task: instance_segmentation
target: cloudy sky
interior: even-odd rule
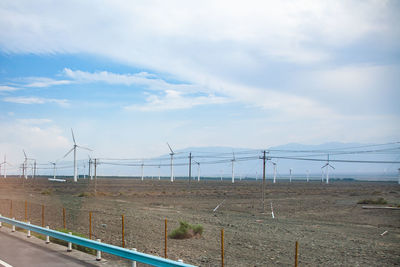
[[[102,157],[147,157],[168,153],[167,141],[176,149],[199,146],[226,146],[252,148],[263,148],[293,142],[308,144],[316,144],[334,141],[380,143],[400,140],[400,1],[372,1],[173,1],[25,1],[6,0],[0,2],[0,158],[6,153],[10,160],[19,163],[23,160],[22,148],[30,155],[44,162],[62,157],[73,146],[69,130],[73,127],[78,144],[94,149],[94,155]],[[86,153],[81,153],[78,157],[86,157]]]

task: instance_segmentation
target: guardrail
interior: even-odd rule
[[[86,247],[114,255],[134,261],[143,263],[154,266],[167,267],[171,266],[192,267],[196,266],[163,258],[139,252],[134,251],[116,246],[103,243],[92,240],[71,235],[53,230],[30,224],[22,222],[2,216],[0,216],[0,222],[6,223],[12,225],[41,234],[52,237]]]

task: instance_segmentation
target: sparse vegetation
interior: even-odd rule
[[[171,234],[169,234],[169,237],[175,239],[184,239],[191,238],[197,236],[201,236],[203,232],[203,226],[199,224],[195,225],[192,225],[186,222],[182,221],[180,221],[180,225],[179,228],[176,229],[171,232]]]
[[[90,193],[86,192],[80,192],[82,193],[78,194],[78,197],[89,197],[90,195]]]
[[[357,202],[357,204],[377,204],[377,205],[379,204],[384,205],[382,204],[387,204],[387,202],[384,198],[380,197],[381,198],[373,199],[364,199]]]
[[[46,190],[42,190],[41,193],[43,195],[51,195],[52,193],[52,189],[44,189]]]
[[[72,244],[72,248],[89,254],[95,255],[96,253],[97,252],[93,249],[85,247],[80,245]],[[70,231],[72,230],[64,229],[57,229],[57,231],[61,232],[66,233],[73,232],[72,235],[84,238],[88,238],[87,237],[79,233],[75,232]],[[50,237],[50,242],[51,242],[65,246],[69,245],[68,244],[66,241]]]

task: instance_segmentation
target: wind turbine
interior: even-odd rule
[[[307,182],[309,182],[309,170],[307,170]]]
[[[167,143],[167,144],[171,152],[170,151],[171,161],[170,165],[171,173],[171,182],[175,181],[174,180],[173,164],[173,157],[175,153],[174,152],[168,142]]]
[[[273,183],[276,183],[276,175],[277,163],[271,161],[273,165],[273,169],[274,167],[273,172]]]
[[[158,165],[158,180],[162,179],[161,178],[160,167],[162,166]]]
[[[64,158],[69,155],[73,150],[74,152],[74,182],[77,182],[77,175],[78,171],[77,168],[76,155],[76,151],[77,147],[87,150],[92,151],[91,149],[80,146],[77,145],[75,139],[74,134],[72,128],[71,129],[72,137],[74,144],[72,148],[65,154],[63,158]]]
[[[234,168],[234,162],[236,161],[234,151],[233,154],[233,159],[231,160],[232,164],[232,183],[236,182],[235,181]]]
[[[6,161],[6,155],[4,155],[4,160],[1,164],[0,162],[0,166],[3,165],[4,165],[3,169],[4,173],[4,178],[8,177],[7,176],[6,171],[6,166],[7,164],[11,166],[11,164]],[[0,174],[1,176],[1,171]]]
[[[292,168],[290,168],[290,184],[292,181]]]
[[[193,162],[198,165],[198,178],[197,180],[199,183],[200,179],[200,163],[196,161]]]
[[[56,163],[58,162],[48,162],[53,165],[53,179],[56,179]]]
[[[329,153],[328,156],[327,162],[323,167],[322,165],[321,169],[326,168],[326,183],[329,184],[329,168],[335,169],[331,164],[330,166],[329,159]]]

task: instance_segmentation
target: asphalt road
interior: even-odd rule
[[[47,248],[46,245],[37,244],[33,242],[28,242],[16,236],[15,233],[9,233],[0,231],[0,266],[10,267],[39,266],[73,266],[71,267],[80,266],[97,266],[90,263],[82,261],[59,252],[59,251]]]

